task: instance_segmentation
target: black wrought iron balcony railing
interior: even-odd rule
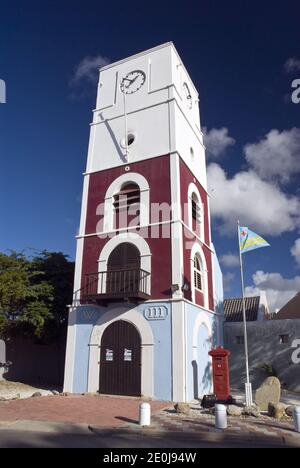
[[[149,273],[141,269],[121,269],[123,270],[112,271],[108,271],[85,275],[84,285],[82,291],[82,299],[85,301],[100,301],[122,299],[141,299],[145,300],[149,298],[150,284],[151,277]]]

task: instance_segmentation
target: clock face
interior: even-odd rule
[[[189,109],[193,108],[192,107],[192,98],[189,87],[188,87],[187,83],[184,83],[183,86],[183,95],[187,103]]]
[[[135,70],[130,72],[121,80],[120,87],[121,92],[125,94],[132,94],[139,90],[144,84],[146,80],[146,76],[144,72],[140,70]]]

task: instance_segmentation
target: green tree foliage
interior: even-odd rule
[[[0,252],[0,336],[5,337],[18,334],[35,338],[45,341],[56,339],[66,329],[67,319],[67,305],[72,302],[72,289],[74,269],[74,263],[69,261],[65,255],[60,252],[50,252],[44,251],[29,258],[22,253],[12,252],[9,256]]]
[[[257,368],[263,370],[269,378],[271,376],[275,377],[278,377],[277,373],[272,364],[267,362],[266,362],[258,365]]]

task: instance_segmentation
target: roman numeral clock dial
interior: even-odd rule
[[[144,84],[146,80],[146,76],[144,72],[140,70],[135,70],[130,72],[121,80],[120,87],[121,92],[125,94],[132,94],[138,91]]]

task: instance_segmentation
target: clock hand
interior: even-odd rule
[[[129,82],[126,86],[124,83],[124,86],[128,89],[132,83],[136,80],[137,77],[136,76],[133,80],[127,79],[129,78],[124,78],[123,81],[127,80],[125,81]]]
[[[131,79],[131,83],[132,83],[137,79],[139,75],[137,75],[132,81]]]
[[[130,85],[130,84],[134,82],[138,77],[137,75],[136,77],[135,77],[131,80],[127,78],[124,78],[124,80],[129,81],[129,84],[126,86],[129,87]]]

